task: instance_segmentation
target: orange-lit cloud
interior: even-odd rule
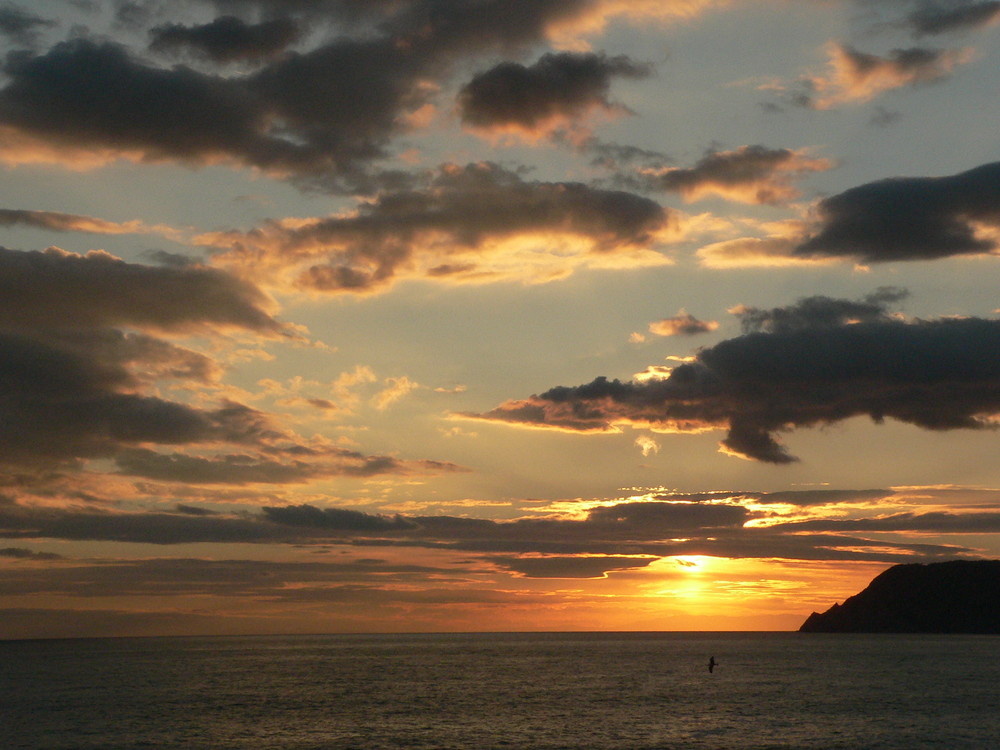
[[[702,265],[708,268],[723,269],[762,267],[779,267],[813,265],[824,262],[829,263],[834,261],[796,257],[794,253],[797,244],[794,240],[782,237],[756,238],[751,237],[724,241],[708,244],[699,249],[696,254]]]
[[[553,10],[561,5],[564,11],[554,15],[547,25],[547,34],[552,41],[562,46],[578,46],[583,39],[603,31],[609,22],[618,17],[623,17],[635,23],[666,22],[692,18],[709,10],[728,6],[732,0],[673,0],[669,3],[656,0],[581,0],[568,3],[541,3],[551,6]]]
[[[139,220],[134,220],[123,222],[115,222],[93,217],[47,211],[8,209],[0,209],[0,226],[22,225],[36,228],[62,232],[80,232],[111,235],[128,234],[149,234],[154,233],[173,238],[181,236],[178,231],[163,225],[150,226]]]
[[[665,167],[640,169],[636,182],[645,189],[678,192],[687,202],[696,201],[712,195],[743,203],[774,204],[790,201],[799,194],[792,183],[808,173],[829,170],[836,164],[832,159],[812,157],[804,150],[772,149],[757,145],[741,147],[735,150],[709,152],[691,168]]]
[[[195,241],[221,250],[214,262],[269,285],[318,292],[375,292],[386,288],[402,277],[459,283],[482,283],[500,281],[544,282],[571,274],[577,267],[622,268],[667,264],[671,261],[656,249],[657,243],[672,235],[672,215],[653,201],[629,193],[601,190],[577,183],[534,182],[487,162],[463,167],[448,165],[431,175],[424,189],[385,193],[347,214],[326,218],[273,221],[249,232],[218,232],[201,235]]]
[[[956,68],[972,60],[972,50],[936,50],[921,48],[895,49],[886,58],[859,51],[849,45],[830,44],[829,74],[809,78],[807,82],[811,92],[808,96],[809,105],[819,109],[827,109],[843,104],[868,101],[885,92],[908,86],[936,82],[952,74]]]
[[[641,435],[635,439],[634,444],[639,447],[644,457],[647,457],[652,454],[659,453],[661,445],[654,439],[647,435]]]
[[[419,384],[411,380],[405,376],[393,377],[385,379],[385,388],[378,392],[373,398],[374,407],[380,410],[388,409],[392,405],[413,391],[421,387]]]
[[[649,323],[649,332],[659,336],[688,336],[711,332],[717,330],[719,326],[718,321],[702,321],[681,309],[676,316]]]

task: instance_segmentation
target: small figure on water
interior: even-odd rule
[[[711,674],[713,672],[715,667],[717,663],[713,654],[710,658],[708,664],[708,670]]]

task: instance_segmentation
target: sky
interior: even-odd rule
[[[1000,150],[997,137],[1000,1],[954,0],[44,0],[0,6],[0,638],[198,634],[549,630],[791,630],[897,563],[1000,557],[1000,301]]]

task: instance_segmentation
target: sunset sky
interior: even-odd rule
[[[1000,1],[954,0],[38,0],[0,6],[0,637],[497,630],[784,630],[856,592],[892,563],[1000,557],[1000,137]]]

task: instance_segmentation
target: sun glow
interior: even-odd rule
[[[684,556],[675,556],[667,559],[676,565],[681,570],[687,573],[694,574],[705,573],[709,569],[711,562],[715,559],[710,557],[701,555],[686,555]]]

